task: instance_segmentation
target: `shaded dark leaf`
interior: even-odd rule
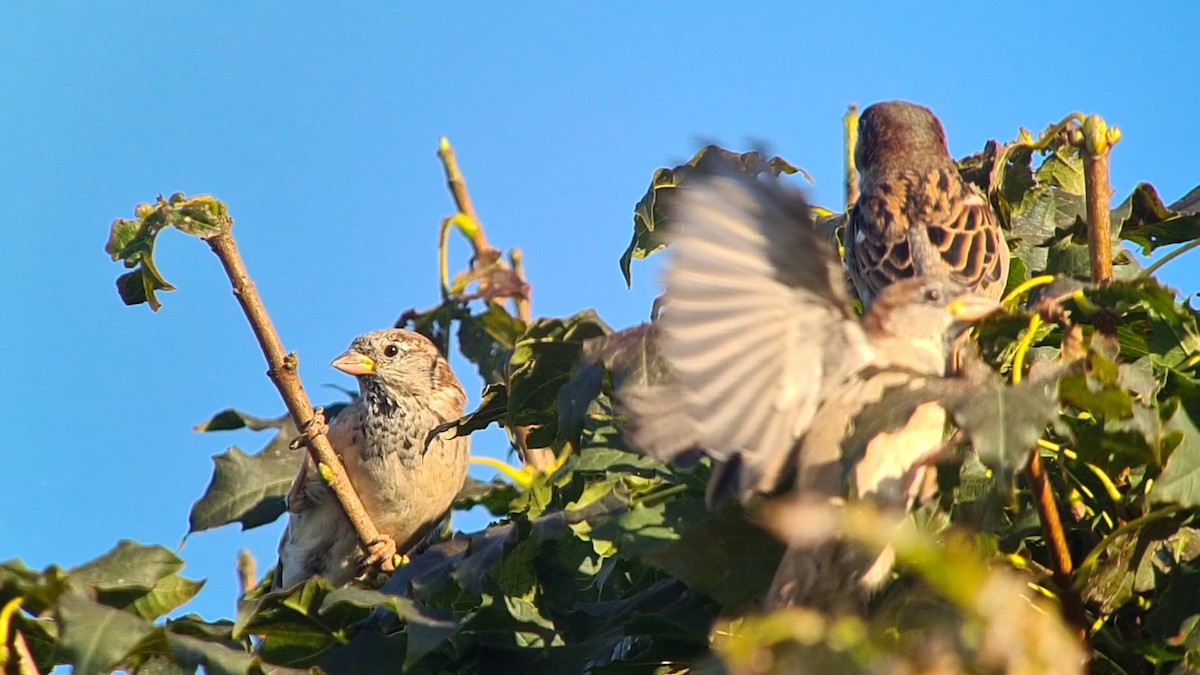
[[[457,510],[465,510],[478,506],[483,506],[494,516],[506,515],[509,511],[509,506],[518,493],[517,488],[513,485],[498,479],[488,482],[483,482],[468,476],[463,488],[456,498],[453,508]]]
[[[508,385],[508,401],[505,424],[508,428],[531,425],[542,425],[529,437],[529,447],[547,447],[557,434],[559,391],[573,376],[581,358],[584,340],[611,333],[610,329],[589,309],[566,320],[542,320],[532,325],[518,341],[509,364]]]
[[[132,590],[147,591],[155,587],[160,580],[181,570],[184,564],[175,554],[161,546],[145,546],[129,540],[121,540],[113,550],[91,561],[69,571],[73,583],[103,591]]]
[[[393,612],[403,620],[408,637],[404,663],[406,669],[458,632],[461,628],[449,612],[434,613],[422,608],[411,600],[380,592],[357,588],[341,588],[324,597],[320,610],[320,614],[326,614],[338,605],[346,604],[365,609],[384,607]]]
[[[750,610],[765,594],[783,551],[783,545],[773,536],[747,520],[743,511],[731,503],[713,515],[685,528],[680,539],[648,555],[646,562],[667,571],[687,584],[689,588],[718,602],[727,613]]]
[[[245,530],[273,522],[286,510],[285,497],[299,469],[302,449],[267,450],[251,457],[232,446],[227,452],[213,457],[214,471],[212,479],[204,494],[193,506],[189,518],[189,534],[237,522]]]
[[[1173,208],[1164,206],[1155,189],[1149,183],[1140,183],[1122,205],[1113,211],[1113,223],[1121,238],[1141,246],[1142,255],[1150,255],[1159,247],[1192,241],[1200,237],[1200,213],[1183,214]]]
[[[488,385],[503,382],[508,362],[517,340],[526,329],[524,323],[511,315],[498,303],[488,302],[486,311],[461,318],[459,330],[459,342],[461,353],[478,366],[480,375]]]
[[[81,675],[96,675],[107,672],[121,663],[134,648],[155,629],[151,624],[132,614],[108,607],[74,594],[66,594],[60,600],[57,607],[57,618],[61,627],[61,633],[58,644],[69,656],[75,672]]]
[[[246,428],[257,431],[272,428],[283,428],[291,416],[284,416],[276,418],[264,418],[256,417],[232,408],[228,408],[217,413],[208,420],[193,427],[194,432],[209,432],[231,430]],[[327,416],[331,416],[335,411],[327,409]]]
[[[660,168],[654,173],[649,189],[634,208],[634,232],[629,245],[620,258],[620,267],[627,285],[632,286],[631,265],[633,259],[644,259],[665,246],[662,231],[667,225],[672,194],[671,189],[685,183],[707,156],[719,157],[727,163],[750,175],[768,173],[773,176],[784,174],[793,174],[801,170],[780,157],[767,158],[755,151],[740,154],[712,145],[703,148],[685,164],[670,168]]]
[[[983,390],[945,401],[946,407],[953,417],[957,426],[968,434],[982,462],[1003,476],[1011,477],[1026,464],[1048,424],[1052,423],[1058,416],[1057,398],[1058,376],[1051,376],[1036,380],[1027,380],[1016,386],[1007,386],[998,382],[991,383]]]
[[[1167,432],[1167,441],[1173,445],[1169,452],[1169,458],[1163,471],[1150,490],[1148,496],[1153,503],[1168,503],[1194,508],[1200,507],[1200,431],[1181,406],[1164,425]]]

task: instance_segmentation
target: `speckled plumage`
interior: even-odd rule
[[[758,180],[717,164],[681,188],[671,225],[664,308],[657,321],[661,353],[672,366],[672,378],[649,386],[630,384],[621,395],[629,421],[627,440],[646,453],[665,460],[689,456],[699,449],[715,460],[710,497],[732,492],[748,504],[787,491],[813,499],[869,499],[884,506],[903,508],[923,466],[941,447],[946,413],[935,405],[919,407],[903,428],[879,433],[853,434],[857,416],[892,387],[944,376],[952,343],[967,325],[999,306],[941,277],[907,279],[888,285],[862,319],[853,313],[838,258],[814,223],[802,195],[773,180]],[[821,607],[855,603],[891,569],[888,557],[873,559],[836,542],[819,550],[793,549],[786,554],[768,598],[768,606],[799,604]]]
[[[466,397],[462,387],[435,346],[424,337],[406,330],[392,329],[370,333],[354,340],[348,352],[334,362],[335,366],[358,375],[361,396],[340,412],[331,423],[327,434],[367,512],[381,533],[393,538],[400,553],[412,550],[445,516],[465,479],[469,455],[469,437],[451,438],[453,431],[436,436],[425,448],[426,440],[432,428],[463,416]],[[364,555],[351,525],[328,487],[320,478],[307,457],[289,496],[289,522],[280,544],[274,587],[283,589],[319,573],[338,586],[353,578]],[[358,372],[364,358],[373,364],[370,372]]]
[[[844,238],[847,266],[856,291],[868,307],[886,286],[898,280],[915,277],[944,279],[994,299],[1003,292],[1007,279],[1010,255],[1002,232],[984,193],[962,179],[949,152],[942,124],[930,109],[900,100],[869,105],[860,117],[856,162],[861,175],[861,193],[851,212]]]

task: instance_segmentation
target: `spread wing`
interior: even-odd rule
[[[630,439],[646,453],[671,460],[696,447],[724,461],[740,454],[740,488],[768,491],[788,463],[797,440],[809,426],[824,391],[862,367],[871,358],[866,338],[849,304],[840,264],[825,237],[815,228],[802,194],[775,181],[756,180],[723,165],[706,167],[710,173],[681,188],[669,234],[671,258],[665,277],[665,308],[659,320],[662,352],[674,372],[667,383],[623,390],[624,407],[631,420]]]
[[[971,184],[962,181],[953,167],[933,169],[927,172],[907,171],[889,175],[866,188],[852,212],[847,227],[845,244],[850,274],[863,301],[869,305],[885,287],[898,280],[915,276],[924,276],[945,279],[993,298],[999,298],[1007,281],[1009,252],[995,215],[983,194]]]

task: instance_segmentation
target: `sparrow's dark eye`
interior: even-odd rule
[[[940,301],[942,296],[940,291],[937,289],[928,289],[925,293],[925,298],[928,302],[933,303]]]
[[[396,356],[399,352],[399,347],[394,344],[389,344],[384,348],[383,352],[385,356],[390,358]]]

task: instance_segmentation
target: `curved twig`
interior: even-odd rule
[[[314,462],[323,467],[321,472],[347,515],[364,550],[369,551],[381,545],[386,548],[389,540],[380,533],[368,515],[347,476],[341,462],[328,440],[298,374],[298,359],[294,353],[286,353],[277,332],[249,275],[232,234],[227,227],[222,232],[205,240],[221,262],[232,285],[234,293],[248,320],[268,363],[268,375],[283,399],[294,422],[303,435],[303,440]],[[388,553],[380,566],[386,573],[394,570],[392,555]]]

